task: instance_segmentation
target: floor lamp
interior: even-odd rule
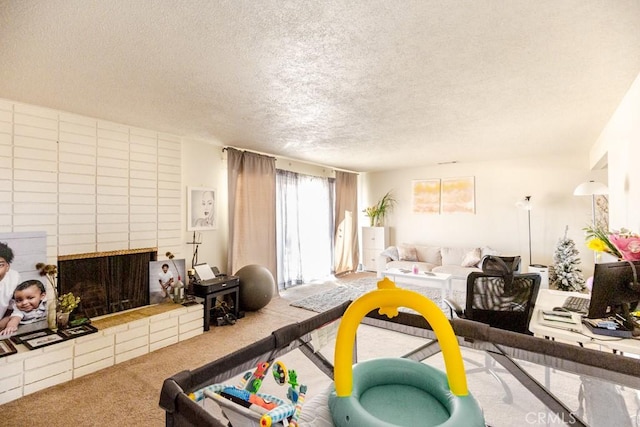
[[[596,195],[604,195],[608,194],[608,189],[606,185],[602,183],[591,180],[580,184],[574,190],[573,194],[577,196],[592,196],[592,224],[594,228],[597,227],[596,220],[595,201]]]
[[[529,260],[529,266],[533,265],[532,264],[532,257],[531,234],[531,211],[532,207],[531,200],[531,196],[525,196],[524,199],[517,202],[516,205],[518,208],[523,209],[527,211],[528,223],[528,238]]]

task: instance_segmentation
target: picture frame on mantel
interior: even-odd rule
[[[216,189],[208,187],[188,187],[187,192],[187,210],[187,231],[210,230],[217,229],[217,208]]]

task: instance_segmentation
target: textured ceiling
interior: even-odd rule
[[[407,1],[351,0],[297,1],[233,0],[147,0],[0,0],[0,97],[132,125],[355,171],[368,171],[451,162],[589,150],[640,70],[640,0],[545,0]]]

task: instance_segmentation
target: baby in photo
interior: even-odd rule
[[[4,327],[0,335],[8,335],[16,332],[20,324],[29,324],[46,318],[47,305],[46,296],[46,290],[43,284],[37,280],[28,280],[19,284],[14,291],[13,310],[10,317],[2,319],[1,323],[5,323],[5,325],[0,324],[0,328]]]

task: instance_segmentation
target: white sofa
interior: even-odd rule
[[[391,246],[386,249],[378,256],[377,269],[378,277],[382,277],[382,272],[386,269],[392,268],[411,269],[415,264],[419,271],[427,271],[450,274],[455,288],[462,290],[466,290],[466,281],[468,274],[474,271],[480,271],[481,261],[485,255],[498,255],[498,252],[488,247],[449,247],[413,244],[403,244],[396,246]]]

